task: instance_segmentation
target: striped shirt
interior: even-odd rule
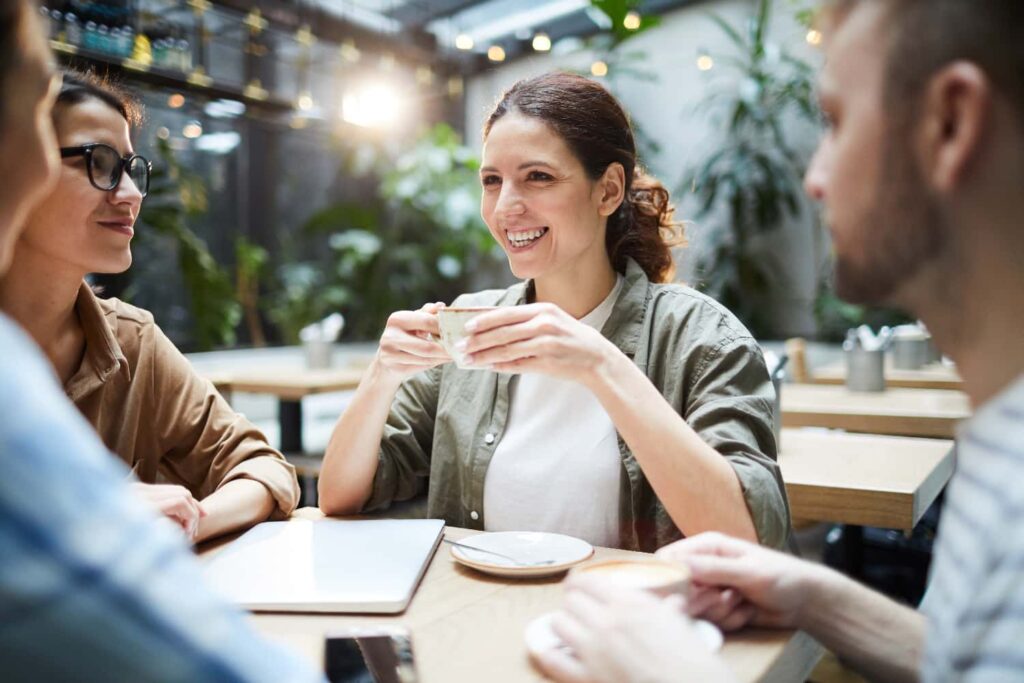
[[[151,514],[126,489],[127,470],[102,446],[97,436],[60,391],[52,369],[33,344],[10,319],[0,313],[0,644],[0,677],[7,683],[26,681],[236,681],[303,682],[323,679],[291,654],[260,639],[237,610],[228,606],[205,590],[198,565],[184,541],[170,523]]]
[[[928,620],[922,680],[926,683],[954,682],[985,683],[1024,681],[1024,479],[1024,377],[984,406],[959,432],[957,470],[949,487],[939,533],[930,588],[921,607]]]

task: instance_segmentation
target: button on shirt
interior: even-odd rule
[[[495,449],[487,473],[484,491],[484,516],[486,529],[490,531],[542,531],[566,534],[580,538],[594,545],[615,547],[619,542],[619,501],[622,471],[616,428],[607,413],[593,394],[580,383],[535,373],[523,373],[512,380],[510,414],[503,437]],[[621,275],[609,295],[580,322],[599,330],[607,320],[624,283]],[[494,439],[490,432],[485,440],[489,445]]]
[[[263,681],[270,683],[322,681],[322,677],[290,653],[257,637],[239,610],[225,604],[204,588],[200,570],[182,536],[131,496],[124,481],[128,471],[105,450],[90,427],[61,394],[51,367],[12,320],[0,313],[0,484],[0,677],[7,683],[35,681],[188,681],[192,682]]]

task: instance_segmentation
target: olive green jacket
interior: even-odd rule
[[[788,502],[778,466],[773,424],[774,391],[759,346],[732,314],[716,302],[690,288],[672,284],[651,284],[637,263],[628,262],[624,286],[601,332],[643,371],[669,403],[704,440],[729,461],[737,475],[761,544],[781,548],[790,530]],[[412,376],[399,390],[384,429],[377,472],[366,510],[382,509],[394,501],[407,500],[421,493],[429,480],[427,514],[455,526],[484,529],[483,504],[487,468],[506,427],[510,410],[510,387],[516,376],[476,370],[461,370],[451,363]],[[620,505],[620,547],[650,552],[682,536],[649,484],[639,464],[620,435],[622,466]],[[461,296],[453,305],[522,305],[532,298],[532,283],[524,282],[503,290],[492,290]]]

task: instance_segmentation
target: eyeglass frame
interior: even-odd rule
[[[141,188],[136,186],[144,199],[148,195],[152,170],[152,163],[141,155],[133,154],[119,156],[120,168],[113,185],[106,187],[101,186],[94,178],[91,158],[93,150],[98,147],[105,147],[117,154],[117,149],[105,143],[89,143],[83,145],[71,147],[64,147],[60,148],[61,159],[83,156],[86,161],[86,168],[90,183],[95,188],[104,192],[113,191],[118,188],[123,177],[127,173],[131,177],[129,169],[132,162],[137,158],[143,160],[146,170],[146,188]]]

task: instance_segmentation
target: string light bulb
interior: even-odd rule
[[[714,66],[714,61],[711,55],[703,54],[697,57],[697,66],[699,70],[704,71],[710,71]]]
[[[810,29],[806,35],[806,42],[813,46],[817,46],[821,44],[823,37],[822,33],[818,30],[814,29]]]
[[[635,11],[630,11],[624,16],[623,25],[627,30],[634,31],[640,28],[641,22],[641,17],[639,13]]]
[[[598,60],[592,63],[590,70],[592,75],[596,77],[603,77],[607,75],[608,71],[608,66],[606,62]]]
[[[533,37],[532,44],[533,50],[540,52],[546,52],[550,50],[552,46],[551,38],[546,33],[540,32]]]
[[[487,55],[489,60],[496,62],[501,62],[505,60],[506,56],[505,50],[500,45],[492,45],[488,50]]]
[[[455,39],[455,46],[457,49],[465,51],[472,50],[474,46],[473,38],[469,35],[464,33],[459,33]]]

